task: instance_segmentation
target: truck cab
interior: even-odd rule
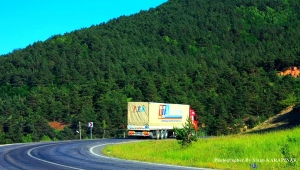
[[[198,131],[198,118],[195,111],[190,107],[190,119],[196,131]]]

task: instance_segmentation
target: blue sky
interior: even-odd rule
[[[0,55],[9,53],[16,49],[23,48],[37,41],[43,41],[54,35],[62,34],[83,28],[87,28],[92,25],[96,25],[114,18],[116,18],[122,15],[126,15],[126,16],[137,13],[141,10],[147,10],[151,7],[155,8],[157,6],[168,1],[166,0],[84,0],[25,0],[0,0]]]

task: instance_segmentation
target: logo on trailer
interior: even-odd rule
[[[144,105],[140,106],[133,105],[132,107],[131,105],[131,112],[136,113],[140,113],[138,112],[142,113],[140,112],[146,112],[146,107]]]
[[[172,109],[171,110],[170,105],[165,104],[161,104],[159,107],[159,111],[158,116],[159,119],[182,119],[183,111],[179,109],[178,110],[174,109]]]

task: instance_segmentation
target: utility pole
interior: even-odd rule
[[[81,124],[79,120],[79,129],[80,141],[81,139]]]

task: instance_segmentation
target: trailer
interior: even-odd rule
[[[195,112],[190,105],[182,104],[157,103],[154,102],[128,102],[128,121],[127,128],[129,137],[148,137],[158,139],[162,139],[170,137],[174,137],[174,127],[178,128],[182,128],[185,123],[187,119],[190,119],[194,126],[197,131],[198,127],[198,123],[197,116]]]

